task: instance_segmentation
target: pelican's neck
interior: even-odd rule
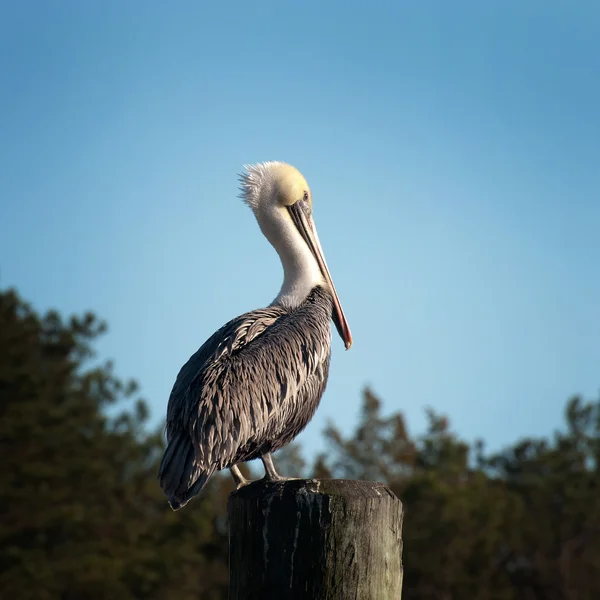
[[[297,307],[304,301],[315,286],[323,284],[323,279],[316,261],[307,247],[305,252],[300,252],[296,255],[285,254],[278,250],[279,255],[282,263],[284,274],[283,282],[279,293],[272,303],[281,305],[287,308],[293,309]]]
[[[256,216],[262,231],[279,255],[284,273],[284,278],[280,291],[272,303],[291,309],[298,307],[307,297],[315,286],[324,284],[324,280],[317,262],[304,240],[296,228],[285,208],[278,207],[274,210]]]

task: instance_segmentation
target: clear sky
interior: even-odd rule
[[[244,163],[282,159],[300,168],[312,187],[316,225],[354,336],[354,346],[347,352],[335,334],[329,386],[316,417],[299,439],[309,452],[321,448],[321,432],[328,417],[348,433],[356,423],[362,386],[369,383],[383,399],[385,412],[403,410],[412,433],[422,432],[426,405],[448,415],[456,431],[469,440],[483,436],[495,449],[524,435],[549,433],[562,422],[562,407],[572,392],[596,397],[600,375],[600,2],[541,0],[387,2],[282,2],[28,1],[0,3],[0,287],[14,286],[40,310],[56,306],[63,314],[92,309],[109,322],[110,332],[99,345],[102,357],[115,359],[119,375],[138,378],[151,408],[153,425],[163,420],[168,395],[180,366],[216,328],[242,312],[268,304],[279,290],[282,275],[277,256],[261,234],[250,211],[237,197],[237,174]]]

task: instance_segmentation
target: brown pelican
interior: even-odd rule
[[[238,487],[247,483],[238,468],[239,463],[261,457],[265,470],[265,479],[275,481],[284,479],[276,471],[270,454],[285,446],[303,430],[315,413],[326,385],[329,372],[332,318],[347,350],[352,345],[352,337],[321,248],[312,216],[312,196],[306,180],[295,167],[281,162],[267,162],[245,167],[240,177],[242,198],[251,208],[263,233],[278,253],[283,266],[284,278],[280,292],[268,307],[252,311],[233,319],[210,337],[180,370],[168,401],[166,430],[168,443],[159,469],[159,480],[173,510],[181,508],[204,487],[215,471],[229,468]]]

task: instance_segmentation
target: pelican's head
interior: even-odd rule
[[[246,165],[245,170],[240,176],[242,199],[251,207],[264,234],[278,252],[284,268],[284,283],[278,299],[283,303],[297,304],[303,300],[315,285],[324,285],[332,292],[334,308],[332,318],[347,350],[352,344],[352,336],[323,254],[312,215],[312,195],[306,179],[294,166],[281,162],[266,162],[250,166]]]

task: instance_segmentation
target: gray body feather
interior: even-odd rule
[[[292,441],[305,427],[315,413],[326,386],[330,362],[332,299],[330,292],[322,287],[315,287],[298,308],[289,309],[276,305],[250,312],[232,320],[211,336],[180,370],[169,399],[166,428],[168,445],[159,470],[160,483],[174,509],[181,507],[202,489],[214,472],[277,450]]]

